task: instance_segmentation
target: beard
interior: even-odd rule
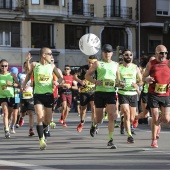
[[[165,61],[166,59],[166,57],[162,57],[158,56],[158,60],[161,62]]]
[[[131,63],[132,59],[128,58],[130,59],[124,58],[124,62],[129,63]]]

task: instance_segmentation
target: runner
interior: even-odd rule
[[[105,44],[102,48],[102,60],[98,61],[97,61],[90,67],[85,76],[86,80],[87,80],[96,85],[95,96],[94,100],[96,109],[96,120],[93,120],[93,123],[90,130],[90,134],[93,138],[96,133],[97,125],[97,123],[101,123],[103,118],[103,111],[106,105],[106,109],[108,113],[108,132],[109,130],[108,138],[109,142],[108,140],[107,146],[110,148],[115,149],[117,148],[115,144],[113,143],[114,123],[114,118],[116,114],[116,100],[115,86],[116,78],[120,79],[119,74],[118,63],[111,60],[111,58],[113,54],[113,49],[111,45],[109,44]],[[97,71],[97,79],[95,79],[91,76]]]
[[[19,114],[20,98],[20,89],[18,88],[14,88],[14,99],[15,103],[12,110],[10,110],[8,118],[9,118],[10,126],[10,132],[11,134],[15,134],[15,129],[14,129],[17,119],[18,114]],[[17,77],[18,80],[18,68],[16,67],[12,67],[10,70],[11,74],[13,74],[13,76]]]
[[[77,72],[77,73],[74,74],[74,79],[79,83],[78,86],[80,86],[80,107],[81,105],[80,112],[80,122],[77,127],[77,131],[80,132],[82,131],[85,121],[85,119],[87,108],[87,104],[90,103],[92,113],[91,117],[92,123],[95,117],[95,111],[94,98],[95,84],[94,84],[90,82],[85,79],[85,75],[88,70],[93,64],[93,63],[97,61],[97,56],[93,55],[91,56],[89,56],[88,63],[88,65],[81,66]],[[96,79],[96,75],[95,73],[92,75],[94,79]]]
[[[137,84],[137,77],[140,84],[141,86],[142,84],[142,77],[139,69],[136,65],[132,63],[133,59],[133,55],[131,51],[129,49],[125,49],[122,56],[123,60],[123,63],[119,66],[120,76],[121,80],[119,89],[118,93],[119,97],[119,103],[121,107],[121,111],[124,115],[124,125],[128,136],[127,141],[129,143],[134,143],[134,140],[132,136],[131,129],[131,123],[134,122],[135,117],[136,113],[137,101],[137,90],[139,93],[139,88]]]
[[[19,123],[20,126],[23,126],[24,122],[24,118],[26,114],[27,113],[29,117],[29,136],[33,136],[34,134],[33,128],[34,122],[34,111],[35,113],[34,105],[33,100],[34,102],[33,95],[33,84],[30,79],[26,85],[25,89],[21,94],[21,112],[20,110],[21,115]],[[29,71],[28,67],[26,62],[25,61],[23,67],[24,69],[25,70],[18,75],[19,81],[21,85],[21,87],[24,82],[26,77],[26,76]],[[31,53],[27,54],[30,55],[30,54]],[[28,59],[28,56],[27,57]]]
[[[8,64],[7,60],[3,59],[0,62],[1,71],[0,76],[0,102],[2,109],[2,110],[4,114],[3,120],[4,126],[4,130],[5,136],[6,138],[10,138],[9,125],[8,119],[9,113],[13,111],[14,103],[15,105],[14,94],[14,87],[16,88],[20,88],[19,83],[16,76],[13,74],[12,76],[11,74],[8,70]]]
[[[26,87],[26,85],[33,73],[34,77],[34,105],[37,117],[37,126],[36,126],[40,144],[40,149],[43,150],[47,147],[43,134],[46,129],[50,123],[52,118],[52,106],[54,102],[53,91],[53,72],[55,73],[58,78],[58,82],[60,83],[64,83],[63,80],[62,76],[58,73],[57,69],[54,64],[51,64],[52,50],[46,47],[42,47],[40,51],[40,62],[32,62],[30,66],[30,70],[27,75],[23,84],[22,85],[22,90],[24,91]]]
[[[149,106],[150,106],[152,117],[152,138],[151,147],[157,148],[158,146],[157,139],[157,135],[159,132],[161,127],[160,124],[162,122],[166,122],[166,123],[170,121],[170,101],[169,97],[170,77],[170,69],[168,65],[170,66],[170,60],[168,63],[167,56],[168,52],[166,47],[163,45],[158,45],[155,50],[155,57],[157,58],[151,61],[147,64],[145,72],[143,75],[143,80],[144,82],[149,84],[148,95]],[[161,115],[159,115],[159,107],[161,111]]]
[[[69,65],[65,65],[65,71],[63,75],[64,81],[65,79],[65,84],[61,85],[58,86],[61,88],[60,92],[62,103],[61,117],[59,121],[62,125],[63,127],[67,127],[66,120],[67,117],[69,113],[71,107],[72,101],[72,89],[78,89],[76,83],[74,82],[73,75],[70,74],[71,70],[70,66]]]

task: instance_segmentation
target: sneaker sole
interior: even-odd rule
[[[158,148],[158,146],[149,146],[152,148]]]
[[[108,149],[117,149],[117,146],[107,146]]]
[[[46,150],[47,144],[44,143],[43,146],[40,146],[40,150]]]

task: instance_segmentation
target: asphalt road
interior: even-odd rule
[[[108,149],[107,146],[108,139],[107,130],[107,121],[105,120],[99,127],[99,134],[92,138],[89,133],[90,125],[91,127],[90,116],[91,113],[87,113],[86,121],[82,133],[77,133],[76,128],[79,122],[79,118],[76,113],[70,113],[67,123],[68,127],[64,129],[58,121],[59,117],[59,113],[57,113],[53,116],[57,125],[56,129],[51,129],[51,137],[48,138],[47,145],[47,149],[42,152],[39,148],[37,133],[32,137],[28,137],[28,116],[25,117],[25,124],[16,130],[16,134],[11,134],[11,139],[6,139],[4,136],[2,120],[2,116],[0,119],[0,125],[1,129],[0,138],[0,170],[44,170],[42,169],[50,170],[54,169],[59,170],[59,169],[64,170],[70,169],[74,170],[79,169],[87,170],[94,169],[98,170],[113,169],[123,169],[128,170],[146,169],[161,170],[170,169],[170,134],[169,129],[162,129],[158,143],[160,147],[156,148],[150,148],[151,140],[151,132],[149,126],[144,124],[140,125],[136,128],[135,142],[134,144],[127,144],[127,135],[121,135],[119,128],[115,128],[114,141],[118,148],[116,149]]]

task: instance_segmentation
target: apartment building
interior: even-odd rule
[[[168,26],[170,23],[170,0],[147,0],[147,4],[145,0],[140,0],[140,49],[141,55],[144,54],[148,54],[150,55],[155,53],[155,47],[160,44],[164,44],[168,49],[170,52],[170,45],[169,41],[170,37],[169,27]],[[163,28],[165,23],[167,23],[166,26],[167,27],[165,31]]]
[[[78,66],[86,64],[88,57],[79,50],[79,40],[85,33],[94,33],[101,39],[101,45],[108,43],[112,45],[115,50],[113,60],[117,60],[116,55],[116,47],[120,46],[124,48],[128,48],[134,52],[135,56],[137,56],[137,44],[136,40],[138,35],[136,32],[138,23],[138,15],[137,11],[138,7],[138,1],[134,0],[61,0],[0,0],[0,59],[5,58],[9,61],[10,65],[21,66],[25,60],[27,53],[31,51],[32,61],[39,61],[39,51],[41,47],[49,47],[52,49],[56,64],[59,68],[63,69],[65,64],[69,64],[71,66]],[[97,56],[101,56],[100,50]]]

